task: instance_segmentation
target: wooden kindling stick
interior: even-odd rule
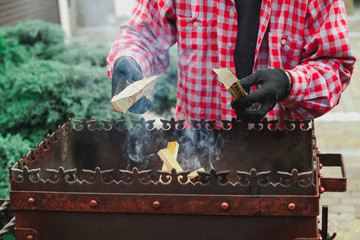
[[[131,84],[127,81],[126,82],[128,85],[124,90],[115,96],[111,99],[111,103],[114,110],[118,112],[124,113],[142,97],[144,96],[147,97],[150,95],[154,87],[157,76],[154,76],[149,78],[145,78],[141,80],[135,81],[135,82]]]
[[[179,148],[179,144],[176,142],[168,142],[167,148],[161,150],[157,153],[160,158],[163,162],[162,170],[164,171],[171,172],[172,169],[174,169],[178,172],[182,172],[184,171],[177,161],[177,157]],[[199,176],[197,172],[200,171],[205,171],[203,167],[198,169],[188,174],[188,180],[192,180]]]
[[[214,72],[218,75],[220,83],[224,86],[233,98],[235,100],[236,100],[247,95],[247,93],[243,88],[239,80],[236,76],[234,72],[231,70],[229,66],[226,67],[228,68],[217,69],[213,69]]]

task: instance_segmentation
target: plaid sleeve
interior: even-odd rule
[[[330,110],[338,104],[341,94],[349,84],[354,64],[356,59],[352,53],[348,40],[347,21],[344,3],[342,0],[312,0],[308,7],[308,11],[307,22],[304,34],[304,43],[301,64],[289,71],[293,79],[293,87],[291,93],[287,98],[280,102],[285,108],[290,110],[293,114],[293,118],[298,117],[302,119],[311,119],[322,115]]]
[[[114,63],[116,59],[122,56],[128,56],[134,58],[141,68],[144,76],[150,76],[161,73],[166,71],[169,63],[169,49],[176,41],[175,12],[173,2],[172,0],[151,0],[147,1],[143,0],[136,0],[131,19],[120,27],[120,35],[115,41],[111,49],[106,62],[107,66],[107,73],[110,78],[112,77]]]

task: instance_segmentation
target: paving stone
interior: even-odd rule
[[[322,198],[321,203],[320,201],[320,206],[324,205],[328,205],[330,209],[332,206],[339,205],[340,205],[342,200],[342,198],[335,198],[325,197],[327,198]]]
[[[348,198],[342,198],[341,203],[341,204],[348,205],[353,205],[354,207],[359,206],[360,206],[360,199],[357,199],[355,198],[350,195],[350,197]]]
[[[351,205],[348,205],[343,204],[339,205],[335,205],[330,208],[329,207],[329,212],[334,214],[343,213],[353,214],[353,216],[356,212],[356,210],[355,206]]]
[[[329,214],[328,219],[328,225],[329,233],[331,234],[335,232],[337,233],[336,240],[356,240],[360,239],[360,220],[352,215],[350,214]]]

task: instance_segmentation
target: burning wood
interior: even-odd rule
[[[149,96],[154,87],[155,81],[157,79],[157,75],[152,77],[143,79],[135,82],[126,87],[124,90],[112,98],[111,103],[113,107],[114,110],[118,112],[124,113],[143,96]]]
[[[220,83],[224,86],[233,98],[235,100],[236,100],[247,95],[246,91],[243,88],[239,80],[231,70],[228,66],[227,68],[219,69],[213,69],[214,72],[218,75]]]
[[[174,157],[175,161],[177,161],[177,157],[179,148],[179,144],[176,142],[168,142],[167,148],[173,157]],[[163,162],[162,170],[165,171],[171,172],[171,168],[168,168],[166,164],[164,163]]]
[[[198,177],[199,176],[198,172],[205,172],[205,169],[204,168],[200,168],[194,171],[189,173],[188,176],[189,179],[192,180]]]
[[[172,155],[168,149],[163,149],[159,151],[158,154],[161,159],[166,165],[169,170],[174,169],[178,172],[182,172],[183,170],[179,164],[175,159],[173,155]]]
[[[163,162],[162,170],[164,171],[171,172],[172,169],[174,169],[178,172],[180,172],[184,171],[177,161],[177,157],[179,148],[179,144],[176,142],[169,142],[166,149],[163,149],[158,152],[158,154],[160,158]],[[188,176],[189,180],[193,180],[200,175],[196,172],[201,171],[205,171],[204,168],[200,168],[188,174]]]

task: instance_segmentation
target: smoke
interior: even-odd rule
[[[182,137],[179,138],[178,142],[180,146],[178,160],[183,169],[190,170],[192,171],[202,167],[208,170],[214,167],[215,162],[221,159],[222,152],[225,142],[221,135],[216,136],[214,131],[205,130],[203,129],[199,130],[187,129]]]
[[[153,161],[159,163],[160,159],[157,154],[158,151],[167,147],[167,143],[173,141],[177,141],[179,145],[179,150],[177,160],[184,171],[193,171],[202,167],[207,171],[214,167],[214,164],[221,159],[225,141],[221,135],[214,131],[201,129],[202,130],[187,129],[177,132],[182,134],[177,134],[178,138],[174,140],[171,136],[159,134],[155,134],[147,130],[129,130],[122,146],[123,157],[128,161],[128,167],[134,164],[142,166],[144,168],[148,168],[150,163]]]
[[[126,133],[124,144],[121,146],[124,159],[127,160],[127,166],[128,168],[134,164],[144,169],[148,169],[150,161],[160,161],[158,156],[156,155],[159,150],[159,146],[162,148],[166,148],[167,144],[167,140],[162,137],[158,135],[154,136],[154,135],[151,131],[143,129],[139,130],[130,129]]]

